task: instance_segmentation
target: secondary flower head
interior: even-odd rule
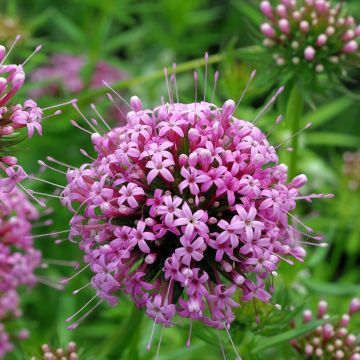
[[[36,282],[36,277],[34,273],[35,268],[39,266],[41,257],[40,252],[34,249],[31,234],[31,222],[38,218],[38,212],[28,200],[26,196],[16,188],[8,192],[0,192],[0,359],[8,352],[12,350],[11,340],[25,338],[25,332],[21,330],[19,334],[13,333],[13,324],[9,326],[16,318],[21,317],[21,311],[19,307],[20,295],[18,291],[20,287],[25,286],[32,287]]]
[[[260,9],[267,19],[260,27],[261,31],[265,37],[263,44],[271,51],[273,60],[278,66],[294,75],[299,74],[303,77],[305,72],[313,74],[325,72],[328,74],[340,76],[347,66],[357,63],[359,59],[358,45],[360,33],[360,27],[356,23],[353,17],[347,14],[343,8],[343,3],[332,6],[329,0],[277,0],[273,2],[265,0],[260,2]]]
[[[303,337],[291,341],[292,346],[306,359],[337,360],[343,359],[356,360],[360,360],[360,348],[357,344],[357,338],[355,334],[349,332],[350,321],[353,315],[360,310],[360,299],[354,298],[350,303],[349,308],[347,313],[342,315],[340,319],[336,322],[332,321],[327,313],[328,304],[324,301],[320,301],[318,305],[317,318],[326,320],[325,323]],[[311,321],[313,316],[311,310],[305,310],[303,314],[303,323],[307,323]]]
[[[41,347],[42,356],[41,359],[48,360],[78,360],[79,358],[77,352],[77,347],[75,343],[74,342],[70,342],[67,346],[66,350],[60,347],[55,350],[51,349],[49,345],[44,343]],[[33,360],[40,360],[40,358],[34,356],[30,359]]]
[[[235,318],[233,311],[241,302],[256,299],[268,303],[273,291],[271,279],[281,260],[291,263],[293,258],[303,262],[305,251],[299,239],[300,232],[291,223],[290,213],[295,209],[297,200],[301,199],[300,190],[307,180],[303,174],[287,182],[287,166],[279,164],[276,150],[268,141],[267,137],[255,124],[235,117],[236,103],[230,99],[220,107],[205,101],[185,103],[171,101],[146,110],[137,96],[132,96],[130,103],[131,108],[127,115],[128,125],[114,129],[103,135],[94,132],[92,140],[96,154],[94,160],[78,169],[69,170],[67,174],[68,184],[62,195],[63,201],[75,214],[71,223],[70,238],[81,237],[80,246],[93,273],[92,285],[97,291],[97,295],[111,304],[117,303],[120,291],[129,294],[136,306],[142,309],[156,322],[170,327],[175,315],[185,318],[199,320],[208,325],[219,329],[228,328]],[[69,327],[75,328],[81,320]]]

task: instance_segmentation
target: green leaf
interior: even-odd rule
[[[342,97],[341,99],[335,100],[324,105],[320,107],[315,111],[305,115],[302,119],[303,126],[312,121],[312,129],[316,128],[325,124],[339,115],[352,105],[354,102],[354,100],[348,97]]]
[[[352,295],[352,296],[356,295],[360,293],[360,285],[355,285],[347,283],[337,283],[335,287],[333,283],[319,282],[313,279],[306,279],[302,282],[308,289],[315,293],[321,294],[321,296],[348,296]]]
[[[259,345],[253,349],[253,353],[257,353],[269,348],[290,340],[300,336],[314,329],[323,323],[324,323],[324,320],[318,320],[305,324],[304,324],[294,329],[288,331],[284,333],[268,338],[262,338]]]
[[[320,146],[329,146],[350,147],[356,147],[356,148],[360,146],[360,137],[353,135],[329,132],[311,132],[305,137],[305,141],[307,145]]]

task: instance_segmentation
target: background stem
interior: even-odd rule
[[[298,88],[296,84],[294,84],[291,90],[287,105],[286,112],[286,120],[288,124],[292,134],[296,133],[299,129],[300,125],[300,121],[303,114],[304,106],[304,101]],[[289,168],[288,172],[289,180],[291,180],[296,174],[297,170],[298,154],[299,140],[299,136],[294,136],[291,141],[292,152],[290,152]]]

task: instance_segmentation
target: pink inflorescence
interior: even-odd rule
[[[233,117],[236,106],[233,100],[227,100],[221,108],[203,100],[187,104],[171,101],[152,109],[143,109],[140,98],[133,96],[130,101],[131,111],[127,112],[127,126],[115,128],[104,135],[94,133],[91,138],[97,155],[90,163],[67,171],[68,184],[62,195],[64,204],[75,213],[70,225],[70,239],[81,237],[80,247],[85,253],[85,261],[94,273],[91,284],[97,291],[98,298],[117,304],[120,291],[129,294],[136,306],[146,310],[147,315],[156,322],[170,327],[175,315],[200,321],[217,329],[228,328],[235,318],[233,310],[243,302],[257,299],[268,304],[273,290],[273,277],[281,259],[291,264],[293,259],[303,261],[306,253],[299,238],[301,233],[288,219],[299,220],[290,213],[295,209],[297,200],[304,199],[309,201],[326,195],[301,196],[299,189],[308,181],[304,174],[287,181],[287,166],[279,164],[276,149],[270,145],[266,135],[253,123]],[[75,328],[84,316],[69,327]],[[313,236],[315,243],[322,237]],[[313,230],[302,224],[309,233]]]
[[[33,82],[49,80],[49,83],[39,88],[33,88],[30,94],[36,98],[46,94],[59,95],[62,89],[70,93],[78,93],[84,89],[85,85],[80,73],[84,68],[86,64],[85,58],[80,56],[74,56],[66,54],[55,54],[50,57],[50,65],[45,65],[33,71],[30,75],[30,77]],[[102,81],[104,80],[111,84],[117,81],[123,80],[127,77],[126,73],[117,69],[105,61],[100,61],[96,63],[89,85],[92,88],[98,88],[102,86]]]
[[[357,338],[355,334],[350,333],[348,327],[352,316],[360,310],[360,299],[354,298],[350,303],[349,308],[347,313],[342,315],[340,319],[336,322],[332,321],[327,313],[328,304],[324,301],[320,301],[318,305],[317,318],[326,320],[324,324],[318,327],[313,331],[300,338],[291,341],[292,346],[303,356],[308,359],[312,358],[320,359],[339,360],[343,359],[350,360],[360,360],[360,346],[357,346]],[[303,314],[303,322],[308,324],[312,319],[312,312],[306,309]]]
[[[41,258],[40,252],[34,249],[31,234],[31,221],[38,219],[38,212],[31,204],[23,193],[16,188],[8,192],[0,192],[0,359],[8,352],[12,350],[11,339],[21,339],[26,337],[26,331],[22,330],[18,334],[8,333],[8,323],[21,316],[21,311],[19,307],[19,296],[18,289],[22,286],[33,286],[37,280],[34,274],[34,269],[39,266]]]
[[[44,360],[78,360],[79,358],[77,352],[77,348],[76,343],[72,342],[70,342],[65,349],[60,347],[55,350],[50,348],[51,347],[47,344],[43,344],[41,347],[42,355],[41,359]],[[34,356],[29,360],[40,360],[40,358]]]
[[[303,64],[318,72],[338,70],[350,61],[359,59],[358,44],[360,29],[352,16],[346,14],[343,8],[343,4],[337,4],[334,8],[328,0],[276,0],[276,6],[265,0],[260,2],[260,9],[267,18],[267,22],[261,23],[261,30],[265,37],[263,44],[273,52],[274,61],[280,66],[291,65],[291,66]]]
[[[20,90],[24,83],[25,79],[25,74],[23,66],[29,58],[22,65],[11,64],[5,65],[6,58],[20,37],[18,36],[9,51],[7,53],[4,46],[0,45],[0,140],[0,171],[5,172],[5,178],[0,178],[0,193],[3,191],[11,191],[15,185],[26,177],[25,173],[17,163],[16,157],[9,155],[11,146],[16,144],[21,141],[18,137],[17,130],[21,128],[27,128],[29,138],[31,138],[35,130],[42,136],[42,129],[41,122],[43,115],[43,110],[38,106],[36,102],[30,99],[26,100],[23,104],[10,103],[16,93]],[[42,46],[38,46],[35,50],[33,54],[39,51]]]

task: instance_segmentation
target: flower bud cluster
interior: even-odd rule
[[[357,345],[357,336],[349,332],[348,326],[353,315],[360,310],[360,299],[354,298],[350,303],[349,308],[347,313],[342,315],[337,324],[330,320],[330,317],[327,313],[328,304],[324,301],[320,301],[318,305],[317,315],[317,319],[326,319],[325,323],[306,335],[291,342],[293,347],[306,358],[310,359],[335,360],[345,359],[348,360],[360,360],[360,346]],[[303,324],[312,321],[313,316],[310,310],[303,311]]]
[[[326,71],[331,72],[338,70],[345,64],[359,59],[358,44],[360,33],[360,26],[356,24],[353,17],[344,13],[342,3],[332,7],[330,0],[277,0],[274,5],[269,0],[265,0],[260,2],[260,9],[267,19],[260,28],[265,38],[263,42],[264,46],[270,49],[274,60],[278,66],[298,66],[303,65],[319,73]]]

